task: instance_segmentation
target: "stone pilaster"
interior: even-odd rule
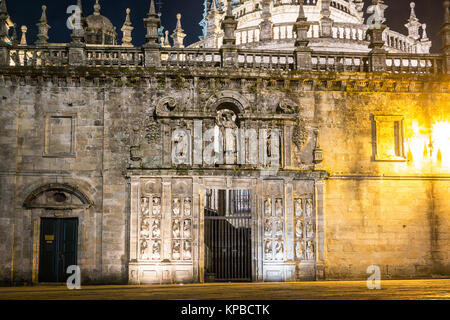
[[[303,6],[303,2],[300,2],[299,11],[299,15],[296,22],[294,26],[294,30],[296,33],[297,38],[295,43],[295,47],[296,47],[294,52],[296,61],[296,69],[302,71],[312,70],[311,54],[312,50],[308,46],[309,42],[308,38],[307,33],[309,29],[310,25],[305,15]]]
[[[222,51],[222,67],[235,67],[238,59],[236,46],[236,42],[235,31],[237,27],[237,23],[233,14],[232,13],[231,1],[229,1],[227,9],[226,15],[222,23],[222,27],[224,31],[224,35]]]
[[[444,61],[445,73],[450,74],[450,10],[449,12],[450,5],[450,1],[446,0],[445,2],[444,0],[444,23],[441,29],[442,43],[442,47],[441,51],[443,52],[444,57]]]

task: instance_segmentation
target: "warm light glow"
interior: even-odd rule
[[[431,127],[431,129],[425,127],[421,127],[417,121],[413,121],[411,131],[407,140],[407,144],[408,160],[412,161],[412,162],[416,168],[422,168],[428,165],[435,165],[439,167],[450,167],[450,121],[439,121],[434,123]]]

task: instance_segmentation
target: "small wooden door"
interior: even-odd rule
[[[39,282],[65,282],[70,275],[66,273],[67,269],[70,265],[77,265],[77,252],[78,218],[67,219],[51,218],[42,218],[41,225],[39,271]]]

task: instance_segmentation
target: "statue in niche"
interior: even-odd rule
[[[183,259],[186,260],[191,260],[192,258],[191,242],[189,241],[184,241],[183,254]]]
[[[302,200],[303,199],[296,199],[295,202],[295,216],[300,217],[303,215]]]
[[[180,238],[181,233],[180,228],[180,220],[176,219],[174,220],[173,221],[172,230],[173,234],[173,238]]]
[[[216,120],[216,124],[220,127],[232,129],[237,128],[237,121],[238,119],[236,114],[232,110],[226,109],[222,109],[224,110],[219,110],[217,113]]]
[[[191,238],[191,221],[190,219],[186,219],[185,221],[184,219],[183,230],[183,236],[186,240],[187,239]]]
[[[264,229],[264,233],[265,237],[271,237],[272,235],[272,224],[270,219],[266,219],[265,222]]]
[[[191,215],[191,200],[190,198],[186,198],[184,201],[184,214],[186,217]]]
[[[309,260],[314,260],[314,246],[312,242],[313,241],[307,241],[306,246],[306,259]]]
[[[297,241],[295,246],[296,258],[300,260],[303,260],[304,258],[304,252],[303,247],[301,241]]]
[[[160,221],[159,219],[155,219],[153,220],[152,229],[152,238],[159,238],[160,236]]]
[[[148,260],[149,258],[147,254],[148,242],[146,239],[141,239],[140,244],[140,258],[143,260]]]
[[[161,199],[158,197],[154,197],[153,200],[152,211],[152,215],[155,216],[159,216],[161,212]]]
[[[272,241],[270,240],[266,240],[265,243],[265,250],[264,248],[265,255],[265,259],[268,260],[272,260]]]
[[[282,216],[283,211],[282,204],[282,199],[276,199],[276,205],[275,203],[276,209],[276,215],[278,216]]]
[[[295,231],[296,237],[301,239],[303,236],[303,225],[302,221],[298,220],[296,222]]]
[[[148,198],[142,198],[141,201],[141,214],[144,216],[148,216],[149,214],[149,205]]]
[[[161,256],[161,244],[160,240],[155,240],[153,241],[152,250],[152,259],[155,260],[160,260]]]
[[[271,199],[269,198],[265,200],[264,205],[264,209],[265,215],[270,215],[272,214],[272,210]]]
[[[306,238],[312,238],[313,236],[313,225],[311,221],[308,221],[306,224]]]
[[[267,157],[271,157],[272,155],[272,134],[271,130],[268,130],[267,133],[267,137],[266,144],[267,148],[266,153]]]
[[[312,199],[307,199],[306,206],[306,216],[308,217],[312,217],[313,212],[313,208]]]
[[[143,218],[141,221],[141,231],[140,233],[141,237],[146,238],[148,238],[150,235],[150,230],[149,219],[147,218]]]
[[[174,216],[179,216],[180,214],[180,200],[178,198],[174,198],[173,201],[173,212]]]
[[[180,260],[181,256],[181,244],[179,240],[175,240],[177,241],[173,241],[172,255],[172,259],[175,260]]]
[[[283,260],[284,254],[283,242],[281,241],[276,241],[275,244],[275,259],[278,260]]]
[[[282,237],[283,233],[283,228],[282,223],[279,218],[274,221],[275,225],[275,231],[274,233],[276,237]]]

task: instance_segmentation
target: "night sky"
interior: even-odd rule
[[[28,29],[28,43],[34,43],[37,32],[36,24],[39,20],[41,15],[41,6],[45,4],[47,8],[48,23],[52,28],[49,32],[49,42],[59,43],[64,42],[70,42],[70,35],[71,31],[66,28],[66,20],[68,16],[65,11],[69,5],[76,4],[77,0],[6,0],[8,11],[13,21],[19,26],[26,25]],[[172,33],[176,23],[176,13],[182,13],[182,25],[187,36],[184,44],[190,44],[196,41],[201,34],[199,23],[202,18],[203,10],[203,0],[156,0],[156,2],[164,2],[161,6],[162,17],[161,18],[163,26]],[[122,36],[121,28],[125,19],[125,9],[130,7],[132,23],[135,28],[133,32],[133,45],[140,46],[145,42],[145,33],[143,20],[149,8],[150,0],[100,0],[101,7],[101,14],[109,18],[116,27],[120,40]],[[439,34],[439,30],[443,20],[443,13],[442,0],[416,0],[416,13],[421,23],[426,23],[429,38],[433,41],[432,52],[439,52],[441,43]],[[386,12],[387,24],[391,29],[407,34],[407,30],[404,26],[410,14],[409,0],[385,0],[389,7]],[[83,0],[83,9],[85,16],[92,14],[95,0]],[[366,6],[371,0],[365,0]]]

